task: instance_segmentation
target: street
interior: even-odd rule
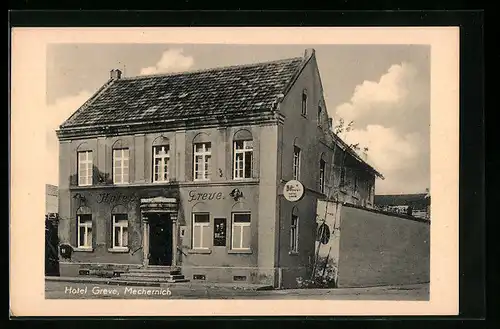
[[[331,289],[295,289],[273,290],[236,290],[232,288],[219,288],[178,284],[168,287],[155,287],[123,286],[103,284],[46,281],[45,298],[50,299],[275,299],[279,300],[288,299],[345,300],[429,300],[429,284],[424,284],[396,287],[345,288]]]

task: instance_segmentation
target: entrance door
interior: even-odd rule
[[[150,254],[149,263],[151,265],[161,265],[168,266],[172,264],[172,223],[168,214],[154,214],[149,217],[149,250]]]

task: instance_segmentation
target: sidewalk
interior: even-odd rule
[[[55,282],[79,283],[98,284],[125,286],[150,287],[173,288],[184,290],[201,290],[205,289],[218,290],[258,291],[267,290],[273,290],[274,288],[269,285],[263,285],[243,283],[214,283],[192,282],[166,283],[153,282],[133,281],[117,278],[82,277],[55,277],[46,276],[44,280]]]

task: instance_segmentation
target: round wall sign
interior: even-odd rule
[[[302,183],[296,180],[291,180],[286,183],[284,187],[283,194],[286,200],[293,202],[298,201],[304,196],[304,187]]]

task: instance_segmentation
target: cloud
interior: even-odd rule
[[[50,184],[58,185],[59,143],[55,132],[63,122],[67,119],[86,101],[92,96],[92,93],[86,91],[82,91],[77,94],[57,99],[54,103],[46,105],[45,110],[46,126],[46,147],[48,154],[46,158],[46,181]]]
[[[424,124],[428,126],[429,108],[429,86],[428,79],[424,78],[413,64],[405,63],[392,65],[385,74],[381,76],[378,82],[366,81],[356,87],[350,101],[340,105],[336,109],[336,116],[344,118],[348,122],[353,120],[358,128],[372,124],[377,124],[389,127],[394,127],[401,133],[416,131],[421,131]]]
[[[337,119],[342,118],[347,122],[354,121],[353,129],[341,137],[349,144],[359,143],[361,149],[368,147],[368,161],[384,175],[385,180],[378,180],[376,186],[376,193],[380,194],[397,193],[415,193],[424,191],[430,185],[430,168],[429,126],[430,108],[429,95],[430,91],[429,83],[411,63],[404,63],[391,66],[387,72],[381,76],[377,82],[371,81],[365,81],[356,87],[350,101],[337,106],[335,115]]]
[[[187,56],[183,54],[183,50],[179,48],[175,48],[164,51],[159,61],[153,66],[142,68],[140,72],[141,75],[145,75],[161,73],[168,73],[175,72],[184,71],[190,68],[194,65],[194,60],[192,56]]]
[[[382,168],[386,171],[391,171],[400,169],[407,165],[407,162],[414,161],[420,152],[420,136],[416,133],[408,134],[400,136],[394,128],[389,128],[378,125],[370,125],[363,129],[355,129],[345,136],[346,143],[359,143],[364,147],[368,147],[368,151],[370,160],[376,168]]]

